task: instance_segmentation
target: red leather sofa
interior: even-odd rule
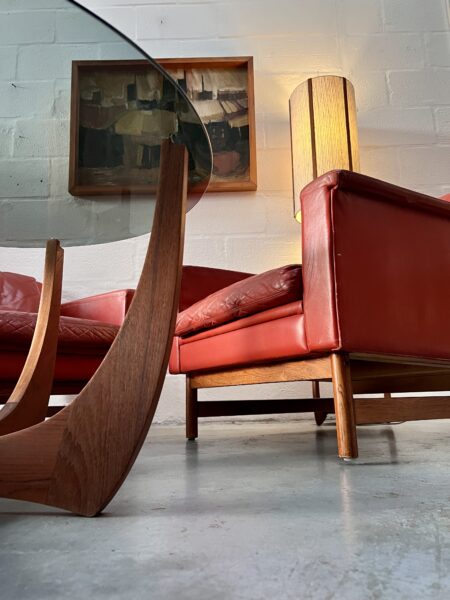
[[[329,412],[336,412],[340,457],[351,458],[357,455],[356,424],[374,422],[450,416],[450,401],[428,398],[420,404],[416,398],[400,400],[390,397],[391,392],[450,390],[450,203],[430,197],[355,173],[337,170],[320,177],[302,191],[302,266],[294,265],[252,277],[242,273],[240,281],[192,305],[179,315],[170,363],[170,372],[187,375],[187,438],[196,439],[198,417],[207,416],[280,412],[314,411],[320,423]],[[203,388],[297,380],[313,380],[315,400],[207,402],[198,400],[198,390]],[[333,381],[334,398],[319,399],[319,381]],[[386,394],[379,401],[354,399],[353,392]]]

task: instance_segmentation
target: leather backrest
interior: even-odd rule
[[[205,267],[188,265],[183,267],[179,308],[180,312],[202,299],[213,293],[234,283],[242,280],[252,275],[248,273]]]
[[[450,266],[450,203],[359,174],[341,171],[324,174],[302,190],[303,272],[305,328],[309,351],[327,351],[340,350],[357,353],[449,359],[450,322],[448,315],[450,284],[447,276]]]
[[[41,284],[31,277],[19,274],[8,272],[0,272],[0,308],[6,310],[26,312],[38,312],[41,290]]]

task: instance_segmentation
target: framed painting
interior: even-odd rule
[[[177,117],[173,108],[174,98],[170,98],[162,77],[143,60],[124,61],[75,61],[72,66],[72,90],[70,148],[69,191],[74,196],[112,195],[122,193],[145,194],[155,189],[157,181],[161,135],[180,137],[187,136],[195,141],[197,125]],[[187,94],[207,129],[213,152],[213,174],[207,192],[257,190],[253,66],[252,57],[224,58],[163,59],[157,60]],[[202,152],[198,150],[194,170],[202,173]],[[130,188],[129,180],[134,182]]]

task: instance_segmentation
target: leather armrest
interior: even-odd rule
[[[311,351],[332,350],[450,359],[450,319],[448,309],[450,296],[450,203],[361,175],[344,171],[329,172],[311,183],[302,191],[303,275],[305,324],[308,347]]]
[[[182,275],[180,301],[179,308],[180,312],[202,299],[219,290],[229,285],[242,280],[251,276],[253,274],[214,268],[195,266],[183,266]]]
[[[134,294],[134,290],[126,290],[118,290],[77,300],[62,304],[61,309],[61,316],[66,316],[92,320],[121,326]]]

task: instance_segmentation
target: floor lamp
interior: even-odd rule
[[[302,83],[295,89],[290,98],[290,114],[293,184],[294,212],[295,218],[301,223],[300,192],[309,182],[328,171],[336,169],[344,169],[352,171],[359,171],[359,155],[355,97],[353,85],[344,77],[327,75],[311,78]]]

